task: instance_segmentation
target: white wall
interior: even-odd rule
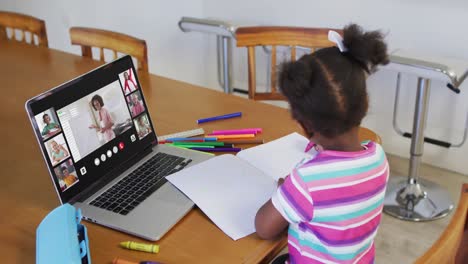
[[[1,0],[0,9],[24,13],[46,20],[50,47],[79,54],[79,49],[70,45],[68,31],[70,26],[90,26],[117,31],[145,39],[149,49],[150,72],[160,75],[220,90],[216,77],[215,40],[213,36],[196,33],[182,33],[176,24],[182,16],[218,18],[243,25],[279,25],[340,28],[351,22],[358,23],[366,29],[381,29],[388,34],[387,39],[390,49],[401,48],[432,54],[468,60],[468,40],[466,15],[468,10],[468,3],[464,0],[441,1],[437,0],[378,0],[340,1],[296,0],[292,1],[266,0],[249,1],[203,0],[170,1],[152,0],[130,1],[115,0],[85,1],[38,0]],[[391,127],[395,78],[395,73],[382,70],[369,78],[368,84],[371,101],[369,113],[363,124],[379,133],[383,139],[385,151],[402,156],[409,156],[410,140],[398,136]],[[462,85],[462,94],[456,95],[439,82],[433,82],[426,135],[458,143],[462,135],[468,102],[467,94],[468,84]],[[423,159],[427,163],[468,174],[468,144],[459,149],[445,149],[426,144]],[[404,76],[401,96],[399,121],[404,130],[411,131],[414,106],[416,79],[412,76]],[[234,87],[247,88],[246,50],[234,48]]]
[[[368,30],[381,29],[386,33],[390,51],[398,48],[417,51],[422,53],[455,58],[466,60],[468,66],[468,40],[466,15],[468,10],[468,2],[461,0],[441,1],[437,0],[393,1],[375,0],[347,1],[330,0],[326,1],[296,0],[292,1],[268,0],[256,1],[240,0],[233,2],[214,0],[206,0],[204,9],[206,17],[223,19],[242,25],[280,25],[314,27],[330,27],[340,28],[351,22],[358,23]],[[369,78],[368,85],[371,102],[369,113],[362,125],[374,130],[382,137],[386,151],[393,154],[409,157],[410,140],[397,135],[392,128],[392,118],[396,76],[394,72],[382,70]],[[432,87],[426,136],[437,138],[455,143],[460,141],[463,133],[466,113],[468,109],[468,81],[461,87],[462,93],[457,95],[450,91],[440,82],[432,82]],[[468,143],[460,149],[447,149],[425,144],[424,162],[463,173],[468,175]],[[405,131],[411,132],[416,90],[416,76],[403,76],[400,98],[400,109],[398,121]],[[247,88],[246,49],[234,49],[234,86]],[[216,79],[214,74],[208,85],[216,88]],[[207,72],[215,72],[216,67],[213,63]],[[262,63],[264,58],[260,52],[256,57]],[[214,49],[214,43],[207,43]],[[261,76],[259,82],[264,80]]]
[[[149,66],[151,72],[171,78],[198,84],[204,84],[204,70],[194,70],[194,65],[198,65],[204,58],[200,52],[204,47],[207,40],[198,34],[185,34],[179,30],[177,24],[180,18],[185,15],[198,17],[203,15],[203,9],[202,0],[187,0],[174,2],[159,0],[143,0],[135,1],[113,0],[87,0],[73,1],[51,0],[0,0],[0,9],[28,14],[45,20],[50,47],[61,50],[81,54],[79,47],[70,45],[69,28],[75,26],[93,27],[115,31],[131,35],[146,40],[148,46]]]

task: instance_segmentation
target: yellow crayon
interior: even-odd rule
[[[142,251],[152,253],[158,253],[159,251],[159,245],[153,244],[149,244],[141,243],[130,241],[120,242],[120,246],[127,249]]]

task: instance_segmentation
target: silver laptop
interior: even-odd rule
[[[182,193],[165,179],[167,175],[207,159],[209,155],[158,144],[157,138],[131,57],[125,56],[35,97],[26,102],[26,109],[61,203],[68,203],[82,210],[83,215],[86,220],[153,241],[158,240],[193,207],[193,203]]]

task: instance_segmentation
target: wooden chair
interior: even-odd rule
[[[237,47],[247,47],[248,51],[248,66],[249,86],[248,93],[250,99],[257,100],[285,100],[285,97],[277,91],[276,84],[276,78],[277,46],[291,46],[291,61],[296,60],[296,46],[308,48],[313,52],[318,48],[333,46],[335,44],[328,40],[328,34],[329,30],[333,30],[342,34],[342,30],[325,28],[311,28],[289,27],[241,27],[236,30]],[[271,92],[256,92],[256,69],[255,46],[272,46],[271,57]],[[371,140],[377,143],[381,144],[381,139],[374,131],[361,127],[359,133],[360,140]]]
[[[439,238],[426,253],[417,260],[415,264],[425,264],[464,263],[468,263],[468,183],[463,184],[458,206],[453,216],[451,221],[445,230]]]
[[[138,65],[138,70],[148,72],[148,65],[147,46],[145,40],[138,39],[131,36],[116,32],[92,28],[76,27],[72,27],[70,30],[71,43],[74,45],[81,45],[82,52],[82,56],[92,58],[92,47],[98,47],[100,50],[100,61],[104,61],[104,49],[108,49],[113,51],[113,58],[117,59],[117,52],[127,54],[137,59]]]
[[[0,11],[0,41],[9,41],[7,40],[17,41],[44,47],[48,47],[48,42],[45,25],[44,21],[31,16],[26,15],[12,12]],[[12,34],[9,38],[7,31],[7,28],[11,29]],[[26,32],[30,34],[29,43],[28,41]],[[17,30],[20,34],[18,39],[17,37]],[[37,43],[35,43],[35,37],[36,35]]]
[[[289,27],[241,27],[236,30],[237,47],[247,47],[248,51],[248,66],[249,86],[248,90],[249,98],[255,100],[285,100],[284,96],[277,91],[276,82],[277,46],[291,46],[291,61],[296,60],[296,46],[308,48],[313,52],[318,48],[333,46],[335,44],[328,40],[328,28],[311,28]],[[261,93],[256,91],[256,69],[255,46],[271,46],[271,92],[266,93],[264,92]],[[332,29],[340,33],[342,30]]]

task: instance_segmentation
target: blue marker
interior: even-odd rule
[[[242,116],[242,112],[238,112],[234,113],[218,116],[206,118],[201,119],[197,120],[198,125],[199,124],[213,121],[227,119],[236,117],[240,117]]]

